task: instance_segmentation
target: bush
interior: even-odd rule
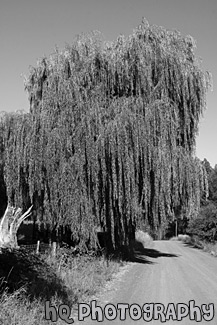
[[[153,240],[151,236],[146,232],[144,232],[141,230],[137,230],[135,234],[135,238],[137,242],[141,242],[144,247],[145,249],[145,247],[149,247]]]
[[[185,234],[183,235],[184,234],[179,234],[178,236],[178,240],[181,241],[185,242],[186,243],[190,243],[191,241],[191,237],[190,236]]]
[[[209,242],[213,242],[217,240],[217,208],[214,204],[210,202],[208,205],[202,207],[201,209],[198,217],[189,221],[188,227],[187,229],[187,233],[192,236],[197,236],[199,239],[204,240]]]

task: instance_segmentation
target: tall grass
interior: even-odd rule
[[[116,259],[103,256],[98,257],[89,255],[83,256],[72,256],[70,250],[64,249],[60,249],[55,257],[47,253],[39,255],[31,254],[21,249],[11,252],[4,250],[0,255],[0,325],[41,325],[54,324],[49,320],[45,320],[45,301],[49,300],[51,305],[57,308],[61,304],[68,304],[72,311],[76,309],[78,303],[89,302],[100,290],[125,263],[120,258]],[[145,247],[152,245],[152,239],[148,234],[137,230],[134,244],[139,242]],[[59,318],[55,324],[60,325],[67,323]],[[2,277],[3,271],[8,273]]]
[[[91,296],[96,294],[106,281],[110,280],[113,274],[117,272],[122,263],[114,260],[110,260],[106,261],[104,257],[92,257],[88,256],[68,257],[69,260],[63,263],[63,253],[60,259],[60,255],[54,258],[48,255],[42,255],[39,257],[44,263],[49,265],[56,275],[56,290],[53,290],[49,298],[50,304],[54,306],[58,309],[58,306],[63,303],[67,303],[73,311],[74,308],[78,302],[88,302],[91,298]],[[36,278],[29,284],[23,285],[19,288],[13,291],[7,289],[5,283],[7,284],[7,278],[1,278],[0,283],[0,325],[41,325],[54,324],[49,320],[45,320],[45,300],[47,299],[47,295],[42,295],[50,290],[50,284],[46,285],[45,281],[40,282]],[[62,286],[61,290],[67,293],[67,300],[60,293],[59,282]],[[34,297],[33,292],[37,287],[37,292],[41,292],[43,294]],[[67,324],[59,318],[55,324],[60,325]],[[55,282],[52,282],[52,285],[55,289]],[[10,277],[13,277],[12,271]],[[44,275],[40,274],[39,277]]]

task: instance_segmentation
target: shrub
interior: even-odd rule
[[[179,234],[178,236],[178,240],[181,241],[186,242],[184,243],[189,243],[191,240],[190,236],[185,234],[183,235],[184,234]]]
[[[142,243],[144,247],[144,248],[150,246],[150,244],[151,244],[153,240],[151,236],[146,232],[144,232],[141,230],[137,230],[135,236],[136,241]]]
[[[217,208],[214,204],[210,202],[208,205],[202,207],[201,209],[198,217],[193,219],[189,221],[189,225],[188,226],[187,231],[189,235],[197,236],[199,239],[204,240],[210,242],[214,242],[217,238]]]

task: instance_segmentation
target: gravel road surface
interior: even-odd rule
[[[107,284],[102,293],[93,302],[88,305],[80,305],[79,321],[75,319],[75,324],[124,324],[128,325],[135,324],[172,324],[187,325],[199,323],[200,324],[217,324],[217,259],[209,254],[178,241],[154,241],[152,247],[135,251],[136,261],[122,268],[121,272],[116,276],[114,280]],[[98,320],[93,320],[95,315],[99,316]],[[90,311],[89,305],[93,308]]]

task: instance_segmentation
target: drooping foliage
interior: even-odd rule
[[[129,242],[136,228],[142,224],[148,225],[154,230],[165,226],[168,217],[179,206],[199,206],[201,191],[207,192],[207,185],[204,168],[194,156],[195,142],[199,120],[206,106],[206,93],[210,84],[209,74],[203,72],[194,53],[195,43],[191,36],[183,37],[176,31],[168,31],[161,27],[151,26],[144,19],[141,25],[127,38],[119,36],[117,40],[109,43],[103,42],[99,32],[86,36],[79,36],[72,45],[66,47],[64,51],[57,50],[50,57],[41,59],[36,68],[32,68],[25,85],[29,95],[30,105],[30,113],[17,115],[4,118],[5,176],[9,200],[18,206],[33,201],[39,221],[50,224],[53,229],[61,225],[70,225],[74,237],[82,241],[92,240],[93,228],[99,225],[108,232],[114,248]]]
[[[201,199],[201,204],[200,209],[198,214],[189,220],[187,231],[189,235],[199,238],[199,239],[211,242],[216,241],[217,237],[217,170],[216,165],[213,169],[207,159],[204,159],[202,163],[206,171],[208,183],[209,191],[209,195],[206,201],[203,196]]]

